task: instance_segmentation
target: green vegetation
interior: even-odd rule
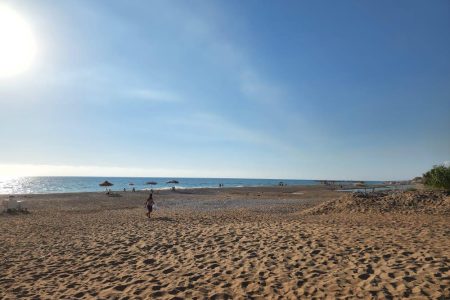
[[[423,173],[424,184],[428,186],[436,188],[440,188],[448,190],[450,190],[450,166],[440,165],[436,165],[429,171],[424,174]]]

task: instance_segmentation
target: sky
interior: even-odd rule
[[[29,23],[36,42],[36,54],[29,68],[19,74],[0,79],[0,176],[35,175],[222,177],[260,178],[386,180],[409,179],[422,174],[434,165],[450,161],[450,1],[349,1],[183,1],[1,0]]]

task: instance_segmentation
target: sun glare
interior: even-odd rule
[[[0,5],[0,78],[11,77],[27,70],[31,65],[36,53],[36,42],[30,27],[24,19],[14,10],[4,5]]]

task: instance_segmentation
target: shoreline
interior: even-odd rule
[[[122,192],[124,188],[130,190],[134,188],[138,190],[161,190],[170,189],[174,186],[179,189],[207,188],[230,187],[270,187],[282,185],[292,186],[305,185],[321,185],[325,184],[351,186],[362,183],[354,181],[330,181],[308,180],[257,179],[215,178],[177,178],[178,184],[169,184],[170,178],[147,179],[141,178],[116,177],[109,179],[113,185],[108,188]],[[105,189],[98,185],[106,180],[105,178],[93,177],[19,177],[0,180],[0,194],[36,194],[59,193],[88,192],[96,192]],[[372,185],[386,184],[386,182],[376,181],[366,181],[365,184]]]
[[[273,185],[226,186],[218,187],[219,186],[197,187],[191,187],[175,186],[175,193],[178,191],[184,191],[188,192],[193,191],[223,190],[240,189],[271,189],[275,188],[284,189],[311,187],[321,188],[333,190],[343,190],[340,192],[345,192],[355,190],[378,188],[391,188],[395,190],[396,187],[415,186],[410,184],[395,185],[383,184],[366,184],[365,186],[361,186],[347,185],[349,186],[342,185],[342,189],[339,185],[326,185],[318,183],[316,184],[288,185],[281,186]],[[69,192],[61,191],[63,192],[37,193],[0,193],[0,198],[9,196],[20,197],[43,195],[73,195],[77,194],[106,193],[104,189],[97,191],[79,191]],[[149,192],[151,189],[155,192],[174,192],[171,187],[162,187],[160,188],[153,188],[136,189],[136,192]],[[133,193],[131,189],[128,189],[124,192],[123,190],[111,188],[111,192],[116,193]]]
[[[279,186],[246,186],[224,187],[179,187],[175,186],[175,191],[171,191],[171,187],[157,188],[153,188],[153,191],[166,194],[166,192],[173,193],[181,193],[180,191],[186,192],[203,191],[208,191],[225,190],[223,191],[238,189],[262,189],[295,188],[314,187],[325,186],[317,184],[318,185],[301,185]],[[91,191],[69,192],[62,192],[40,193],[33,193],[11,194],[0,194],[0,197],[9,196],[44,196],[59,195],[64,196],[64,195],[95,194],[106,194],[105,190],[100,191]],[[152,189],[137,189],[133,192],[128,188],[125,192],[122,190],[116,190],[112,188],[110,192],[116,193],[147,193]]]

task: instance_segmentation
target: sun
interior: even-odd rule
[[[9,7],[0,4],[0,78],[12,77],[26,71],[31,66],[37,52],[36,42],[32,30],[25,20],[15,11]]]

